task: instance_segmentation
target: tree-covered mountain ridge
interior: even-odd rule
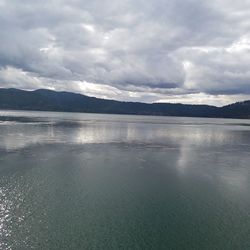
[[[236,118],[250,119],[250,101],[237,102],[226,106],[220,107],[206,105],[202,105],[163,103],[156,103],[126,102],[96,98],[80,94],[68,92],[60,92],[44,89],[40,89],[32,91],[28,91],[11,88],[12,89],[0,88],[0,109],[9,110],[23,110],[46,111],[71,112],[103,113],[110,114],[120,114],[143,115],[175,116],[192,117]]]

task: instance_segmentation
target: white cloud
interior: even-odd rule
[[[83,1],[77,0],[70,1],[62,0],[45,0],[40,2],[28,0],[24,1],[14,1],[0,0],[0,34],[1,38],[0,51],[0,87],[16,87],[28,89],[49,88],[79,92],[100,97],[123,100],[187,102],[193,103],[197,100],[202,103],[221,104],[244,98],[250,98],[250,72],[249,67],[250,59],[250,17],[249,13],[250,5],[249,1],[215,0],[209,1],[187,0],[152,1],[132,0],[87,0]]]

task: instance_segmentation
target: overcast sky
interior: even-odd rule
[[[211,0],[207,1],[197,0],[63,0],[45,0],[41,1],[33,0],[0,0],[0,87],[12,87],[30,90],[41,88],[72,91],[98,97],[129,101],[164,102],[203,103],[221,105],[240,100],[250,99],[250,0]]]

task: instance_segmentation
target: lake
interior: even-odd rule
[[[67,113],[10,111],[0,111],[0,249],[98,249],[102,250],[125,249],[250,249],[250,120],[186,118]]]

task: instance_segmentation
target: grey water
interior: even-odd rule
[[[6,111],[0,111],[0,249],[144,249],[250,249],[250,120],[245,120],[132,116],[68,113]]]

